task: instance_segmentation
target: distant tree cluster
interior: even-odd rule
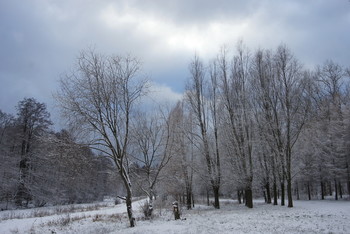
[[[17,116],[13,116],[0,111],[0,156],[1,160],[0,169],[0,193],[1,209],[11,208],[14,204],[18,207],[37,206],[42,206],[48,204],[61,204],[89,202],[101,199],[104,195],[115,194],[116,185],[112,185],[107,181],[111,179],[109,175],[110,168],[105,166],[110,164],[102,159],[97,157],[88,147],[78,144],[71,133],[65,130],[59,132],[55,132],[50,129],[52,123],[45,104],[39,102],[32,98],[25,98],[17,104]],[[107,189],[107,182],[109,187],[114,189]]]

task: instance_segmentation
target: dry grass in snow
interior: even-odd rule
[[[182,210],[182,220],[174,221],[170,206],[163,210],[156,209],[153,220],[143,220],[140,207],[143,201],[134,203],[134,209],[137,219],[136,227],[130,229],[128,226],[125,204],[121,204],[113,207],[101,207],[97,210],[93,210],[64,214],[58,214],[42,217],[34,217],[18,219],[9,219],[0,221],[0,227],[1,233],[95,233],[138,233],[142,234],[149,233],[165,233],[169,234],[174,233],[218,233],[222,234],[227,233],[350,233],[350,201],[295,201],[295,208],[290,208],[265,204],[260,201],[256,201],[254,209],[249,209],[242,205],[227,200],[221,203],[222,207],[220,210],[202,205],[198,205],[192,210]],[[0,212],[0,218],[4,215]]]

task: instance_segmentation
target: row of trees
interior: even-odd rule
[[[285,190],[287,193],[288,207],[293,207],[293,191],[298,199],[302,188],[306,188],[309,200],[313,191],[319,191],[320,198],[324,199],[325,195],[335,193],[335,199],[338,199],[338,194],[343,194],[345,185],[349,194],[350,190],[349,181],[350,177],[349,168],[350,157],[349,150],[349,85],[350,71],[330,60],[312,70],[306,70],[285,45],[281,45],[274,51],[260,49],[252,52],[240,42],[233,53],[224,47],[210,62],[205,63],[196,55],[189,66],[190,76],[183,102],[185,106],[184,110],[192,118],[193,128],[183,128],[186,133],[195,139],[192,143],[196,145],[206,167],[207,180],[210,184],[215,198],[214,206],[219,209],[218,196],[220,187],[228,183],[236,188],[238,199],[244,194],[247,207],[253,207],[252,196],[253,187],[263,189],[266,201],[277,205],[277,198],[281,196],[281,205],[285,205]]]

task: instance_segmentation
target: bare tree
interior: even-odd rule
[[[251,71],[253,87],[254,105],[255,119],[259,133],[258,141],[263,149],[260,151],[262,155],[259,154],[258,158],[262,157],[262,167],[265,173],[265,187],[267,191],[269,184],[269,168],[271,168],[272,176],[273,195],[274,199],[273,204],[278,205],[277,196],[277,189],[278,175],[281,179],[281,169],[282,163],[280,163],[280,153],[283,147],[278,129],[280,124],[278,120],[279,113],[278,110],[279,106],[275,78],[274,64],[273,63],[271,51],[258,50],[254,55],[252,62]],[[281,199],[283,203],[285,199]]]
[[[218,209],[220,208],[219,197],[219,193],[221,178],[221,173],[220,158],[218,146],[217,121],[217,105],[213,103],[217,102],[216,97],[216,93],[217,87],[216,78],[212,76],[210,82],[211,83],[206,83],[206,72],[203,64],[196,55],[194,59],[191,63],[189,68],[191,73],[189,84],[187,88],[187,95],[186,97],[196,120],[200,132],[197,136],[201,143],[203,156],[204,156],[206,164],[208,176],[214,195],[215,200],[214,203],[214,207]],[[213,130],[214,134],[214,142],[213,147],[210,147],[210,139],[209,134],[210,126]]]
[[[132,185],[130,179],[129,168],[129,163],[130,157],[128,149],[130,137],[130,128],[136,103],[146,90],[147,82],[143,79],[139,79],[141,66],[139,60],[130,56],[105,56],[98,54],[93,51],[82,51],[78,60],[78,64],[76,70],[71,74],[65,76],[60,82],[60,88],[57,97],[64,114],[72,125],[81,125],[82,129],[89,133],[92,138],[90,146],[111,158],[115,164],[118,172],[121,177],[126,189],[126,203],[128,216],[131,227],[135,226],[135,220],[132,209]]]
[[[186,107],[184,102],[179,102],[174,109],[174,114],[178,120],[178,122],[176,130],[175,141],[177,152],[181,152],[180,163],[180,168],[182,172],[182,176],[185,188],[186,196],[186,201],[187,209],[192,209],[192,206],[194,206],[194,190],[193,186],[195,167],[195,150],[193,131],[194,126],[192,112],[186,111]]]
[[[304,95],[306,84],[303,78],[302,68],[298,61],[294,57],[290,51],[286,46],[282,45],[277,48],[275,55],[276,77],[279,91],[278,94],[280,106],[280,117],[283,123],[278,130],[281,134],[282,140],[278,140],[277,142],[283,142],[283,155],[280,156],[284,158],[285,166],[285,171],[283,170],[286,176],[287,185],[288,207],[293,207],[292,190],[292,176],[291,167],[293,151],[293,148],[307,120],[309,105],[309,101]]]
[[[149,198],[148,207],[144,212],[146,217],[148,218],[152,215],[153,207],[153,200],[156,194],[155,192],[155,188],[160,178],[162,169],[167,165],[174,154],[174,129],[179,121],[174,114],[174,110],[168,115],[161,113],[155,114],[151,116],[147,116],[145,113],[141,113],[138,117],[133,127],[132,133],[133,137],[132,141],[135,146],[135,157],[133,157],[134,162],[138,165],[137,170],[134,170],[133,176],[135,176],[135,182]]]
[[[250,84],[250,77],[249,73],[250,59],[248,50],[243,46],[242,42],[239,42],[237,48],[237,54],[233,59],[232,65],[229,67],[226,55],[226,51],[224,49],[219,57],[222,87],[222,97],[224,105],[224,112],[227,122],[226,134],[230,144],[227,145],[233,167],[236,171],[241,185],[245,190],[246,206],[252,209],[253,205],[252,185],[253,179],[253,127],[254,129],[252,106],[252,101],[249,94],[251,89]]]

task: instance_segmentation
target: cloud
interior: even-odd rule
[[[299,0],[280,1],[274,0],[249,0],[245,1],[231,0],[156,0],[152,1],[132,0],[62,0],[58,1],[44,0],[23,1],[19,0],[2,0],[0,4],[0,109],[7,112],[12,112],[17,102],[24,97],[35,97],[42,102],[51,102],[51,93],[57,89],[57,81],[60,75],[75,65],[79,51],[88,47],[94,47],[100,52],[107,54],[122,54],[130,53],[142,59],[145,73],[149,74],[164,97],[170,97],[175,101],[179,93],[183,92],[188,73],[188,64],[196,51],[205,61],[215,56],[223,44],[234,47],[238,39],[243,39],[249,48],[254,49],[260,47],[274,49],[281,42],[286,43],[299,59],[310,67],[321,63],[328,58],[349,67],[350,33],[348,29],[350,22],[350,3],[346,0],[311,0],[307,1]]]
[[[160,106],[172,106],[182,99],[183,94],[175,91],[170,87],[169,86],[156,83],[150,82],[150,88],[148,93],[146,97],[143,101],[142,103],[146,103],[146,106],[149,108]]]

